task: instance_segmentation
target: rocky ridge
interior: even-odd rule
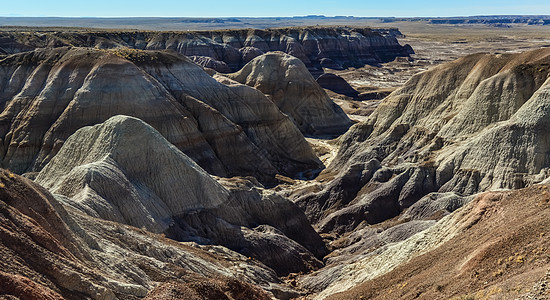
[[[3,52],[11,54],[43,47],[58,47],[62,46],[93,47],[104,49],[125,47],[143,50],[173,50],[181,54],[192,57],[197,62],[221,72],[238,70],[255,57],[268,52],[281,51],[301,59],[308,68],[318,70],[323,67],[341,68],[392,61],[397,56],[409,56],[412,52],[411,46],[401,46],[393,35],[384,35],[369,28],[333,27],[292,27],[294,28],[254,29],[184,32],[156,32],[150,31],[118,32],[109,31],[97,32],[19,32],[0,32],[0,48]]]
[[[327,180],[334,178],[323,191],[314,195],[299,196],[297,202],[322,232],[348,232],[355,229],[363,220],[372,225],[397,216],[427,194],[433,192],[469,195],[485,190],[519,188],[541,181],[548,176],[550,148],[546,130],[549,75],[550,49],[542,49],[524,53],[503,55],[476,54],[439,66],[415,76],[404,86],[387,97],[367,120],[354,126],[340,140],[340,151],[327,170],[320,175]]]
[[[299,59],[279,52],[273,52],[255,58],[236,73],[228,74],[226,76],[236,81],[254,88],[270,96],[270,98],[284,113],[288,115],[303,133],[311,135],[339,135],[345,132],[352,125],[351,121],[339,106],[335,104],[318,84]]]
[[[393,268],[399,268],[418,255],[443,247],[449,243],[463,243],[468,234],[458,236],[461,228],[470,229],[459,224],[472,218],[463,216],[464,211],[485,211],[481,207],[474,208],[484,196],[472,196],[483,191],[523,188],[541,182],[548,177],[550,147],[547,142],[548,100],[550,49],[541,49],[519,54],[474,54],[415,75],[409,82],[386,98],[368,119],[355,125],[338,140],[339,152],[315,183],[303,186],[288,194],[306,213],[316,228],[327,240],[332,253],[325,258],[326,268],[302,279],[304,286],[319,293],[316,297],[321,299],[368,281],[371,291]],[[530,212],[525,213],[538,221],[533,222],[540,225],[542,221],[532,212],[546,207],[530,201]],[[513,235],[520,235],[525,224],[519,217],[517,228],[509,232]],[[352,294],[370,297],[383,297],[378,294]],[[547,271],[543,262],[537,276]],[[544,190],[537,201],[546,202]],[[477,200],[462,210],[456,210],[473,200]],[[430,291],[416,291],[431,294],[426,299],[434,298]],[[480,288],[483,293],[490,291]],[[481,230],[480,235],[488,233]]]
[[[301,283],[314,287],[324,286],[323,291],[317,295],[315,299],[411,299],[443,299],[482,298],[517,299],[524,294],[534,296],[529,299],[544,299],[548,296],[547,290],[536,285],[544,281],[550,262],[548,251],[549,244],[547,239],[550,209],[547,185],[538,185],[521,190],[502,192],[487,192],[479,195],[463,207],[444,218],[428,229],[418,233],[403,241],[391,244],[372,252],[357,255],[355,260],[337,267],[328,267],[303,279]]]

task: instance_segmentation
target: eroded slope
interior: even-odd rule
[[[225,85],[218,82],[186,58],[173,53],[150,52],[129,50],[107,51],[78,48],[60,48],[52,50],[40,50],[7,57],[0,62],[0,106],[3,110],[0,116],[0,154],[3,166],[17,173],[39,171],[59,150],[65,140],[81,127],[100,123],[117,114],[122,114],[139,117],[154,127],[173,144],[188,155],[210,173],[221,176],[252,175],[263,181],[273,181],[273,176],[278,173],[293,177],[300,171],[321,168],[321,164],[300,132],[275,104],[258,91],[244,85]]]
[[[550,144],[547,128],[550,97],[548,93],[549,82],[550,49],[542,49],[520,54],[497,55],[481,54],[472,55],[416,75],[403,87],[387,97],[367,120],[354,126],[340,139],[340,152],[320,178],[326,180],[334,178],[323,191],[314,195],[300,196],[298,202],[322,232],[350,232],[363,221],[372,224],[397,216],[427,194],[433,192],[450,192],[466,195],[493,189],[520,188],[540,181],[548,176]]]
[[[533,289],[533,285],[543,278],[550,267],[549,244],[547,236],[550,225],[550,209],[547,185],[536,185],[529,188],[508,192],[489,192],[480,195],[464,207],[439,222],[425,232],[420,233],[403,242],[391,246],[346,267],[340,278],[324,292],[325,296],[346,286],[354,287],[349,291],[331,296],[326,299],[357,299],[363,297],[369,299],[442,299],[471,297],[477,299],[491,298],[506,299],[515,299],[524,294],[530,294],[535,299],[545,299],[548,295],[548,289]],[[360,283],[366,279],[367,281],[356,286],[350,282]]]
[[[335,104],[318,84],[299,59],[279,52],[274,52],[257,57],[235,73],[225,75],[232,79],[257,89],[266,94],[270,95],[271,99],[284,113],[288,115],[303,133],[311,135],[341,135],[353,124],[339,106]]]
[[[0,170],[0,249],[2,255],[0,277],[2,281],[0,293],[26,299],[130,299],[143,298],[155,287],[163,283],[187,285],[187,293],[201,293],[201,286],[210,286],[208,290],[235,298],[270,299],[265,290],[273,291],[278,297],[295,293],[280,284],[274,272],[263,265],[222,247],[206,247],[190,243],[184,244],[132,227],[91,217],[63,205],[45,189],[29,180],[4,170]],[[166,296],[155,299],[170,298]]]
[[[43,47],[75,46],[79,47],[114,48],[125,47],[144,50],[173,50],[187,56],[207,67],[214,68],[219,72],[236,71],[258,55],[274,51],[281,51],[301,59],[310,69],[319,70],[323,67],[338,68],[393,61],[397,56],[408,56],[413,52],[409,45],[401,46],[393,34],[382,35],[379,31],[368,28],[334,27],[317,27],[276,28],[262,30],[254,29],[181,32],[127,31],[116,32],[112,31],[87,32],[71,31],[57,32],[47,31],[38,33],[17,31],[0,33],[0,50],[11,54]]]
[[[238,178],[221,180],[225,187],[213,178],[187,156],[171,144],[154,129],[139,119],[125,116],[115,116],[103,123],[90,127],[81,128],[68,139],[59,152],[36,177],[36,181],[54,193],[68,197],[66,203],[91,216],[145,229],[154,233],[163,233],[168,237],[180,241],[193,241],[203,244],[222,245],[263,262],[282,276],[292,272],[303,272],[318,268],[323,265],[316,257],[321,258],[326,252],[324,244],[308,222],[302,211],[288,200],[264,189],[256,182]]]

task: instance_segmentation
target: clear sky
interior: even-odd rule
[[[375,0],[317,0],[313,1],[295,0],[273,0],[269,1],[253,0],[196,0],[192,1],[184,0],[122,0],[80,0],[3,0],[0,6],[0,16],[98,17],[226,17],[230,16],[241,17],[299,16],[316,14],[330,16],[340,15],[357,16],[456,16],[518,14],[550,15],[550,0],[456,0],[452,1],[440,0]]]

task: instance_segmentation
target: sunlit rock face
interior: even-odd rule
[[[68,197],[67,203],[90,216],[142,228],[154,233],[160,233],[179,241],[193,241],[203,244],[222,245],[263,262],[281,275],[318,268],[323,265],[316,257],[322,257],[326,252],[325,246],[300,209],[289,201],[245,179],[223,179],[220,184],[191,159],[169,142],[152,127],[137,118],[119,115],[95,126],[81,128],[69,138],[58,153],[38,174],[35,181],[54,193]]]
[[[67,138],[81,127],[101,123],[113,116],[120,114],[137,117],[149,124],[211,174],[222,176],[251,175],[263,182],[270,182],[277,173],[292,177],[305,170],[318,169],[322,166],[299,130],[288,117],[283,114],[276,105],[261,92],[245,85],[225,85],[215,80],[201,68],[184,57],[177,54],[131,50],[120,50],[110,51],[79,48],[58,48],[49,50],[43,49],[11,56],[0,61],[0,81],[3,88],[0,95],[0,104],[3,110],[0,116],[0,152],[3,166],[18,173],[38,171],[57,153]]]
[[[423,197],[432,192],[468,195],[487,190],[521,188],[545,179],[549,175],[550,159],[550,137],[548,132],[550,91],[549,71],[550,49],[542,49],[519,54],[475,54],[436,67],[416,75],[402,87],[387,97],[367,120],[353,126],[340,140],[339,154],[321,176],[334,179],[319,193],[301,196],[297,201],[322,232],[349,232],[363,221],[372,224],[397,216]]]

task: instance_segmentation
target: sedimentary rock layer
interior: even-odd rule
[[[364,221],[370,224],[377,223],[398,215],[428,193],[435,192],[443,193],[450,192],[467,195],[486,190],[520,188],[540,181],[548,176],[550,165],[550,138],[548,129],[550,106],[550,49],[542,49],[520,54],[476,54],[439,66],[415,76],[401,88],[387,97],[367,120],[354,126],[340,139],[340,152],[321,177],[334,179],[321,193],[301,197],[298,202],[323,232],[342,232],[351,231]]]
[[[299,58],[311,69],[320,69],[321,67],[340,68],[392,61],[396,56],[407,56],[413,52],[410,46],[401,46],[394,36],[381,34],[368,28],[330,27],[296,27],[262,30],[254,29],[184,32],[115,32],[111,31],[97,32],[44,32],[39,34],[23,32],[3,32],[0,36],[0,49],[11,54],[40,47],[49,47],[70,46],[108,48],[126,47],[145,50],[173,50],[185,55],[194,57],[196,61],[221,72],[229,70],[236,71],[255,57],[271,51],[281,51]]]
[[[359,96],[359,92],[352,87],[345,79],[337,75],[330,73],[325,73],[320,75],[316,80],[319,85],[324,88],[332,91],[336,93],[344,95],[352,98],[356,98]]]
[[[245,255],[256,258],[272,268],[280,275],[318,268],[323,264],[314,256],[322,257],[326,252],[323,242],[311,226],[302,211],[287,199],[262,189],[259,185],[244,179],[223,179],[224,187],[187,156],[171,144],[154,129],[139,119],[125,116],[115,116],[101,124],[80,129],[69,138],[58,153],[37,176],[36,181],[54,193],[68,197],[67,203],[92,216],[145,229],[154,233],[162,233],[178,241],[194,241],[203,244],[224,245]]]
[[[411,299],[437,299],[491,297],[502,299],[545,299],[549,293],[547,288],[536,290],[530,288],[540,279],[543,279],[550,266],[548,256],[549,241],[546,237],[550,223],[550,206],[547,185],[536,185],[522,190],[503,192],[487,192],[479,195],[469,203],[426,230],[416,234],[404,241],[389,245],[371,253],[356,253],[357,259],[352,263],[326,268],[303,279],[302,283],[314,287],[323,287],[323,292],[317,295],[316,299]],[[519,296],[528,293],[532,298]]]
[[[271,291],[278,299],[298,294],[281,285],[274,272],[260,263],[220,246],[202,246],[192,243],[178,243],[144,230],[91,217],[63,204],[64,198],[55,198],[45,189],[29,180],[4,170],[0,170],[0,274],[0,294],[26,299],[133,299],[146,297],[149,291],[159,299],[172,299],[167,295],[158,295],[153,289],[157,286],[183,285],[187,294],[199,293],[204,289],[235,295],[246,295],[251,299],[269,299]]]
[[[351,121],[339,106],[335,104],[318,84],[299,59],[281,52],[274,52],[259,56],[247,64],[238,72],[231,74],[227,74],[228,77],[246,85],[253,87],[270,96],[270,98],[284,113],[288,115],[302,132],[311,135],[338,135],[344,133],[352,125]]]
[[[261,92],[248,86],[239,84],[225,85],[212,78],[201,68],[184,57],[174,53],[122,50],[109,51],[79,48],[58,48],[53,50],[43,49],[11,56],[0,61],[0,107],[4,110],[0,114],[0,149],[1,165],[17,173],[39,171],[59,150],[67,138],[81,127],[100,123],[117,114],[123,114],[138,117],[154,127],[173,144],[188,155],[210,173],[221,176],[252,175],[264,182],[270,182],[276,173],[295,176],[302,171],[321,168],[322,165],[292,121],[280,111],[278,107]]]

